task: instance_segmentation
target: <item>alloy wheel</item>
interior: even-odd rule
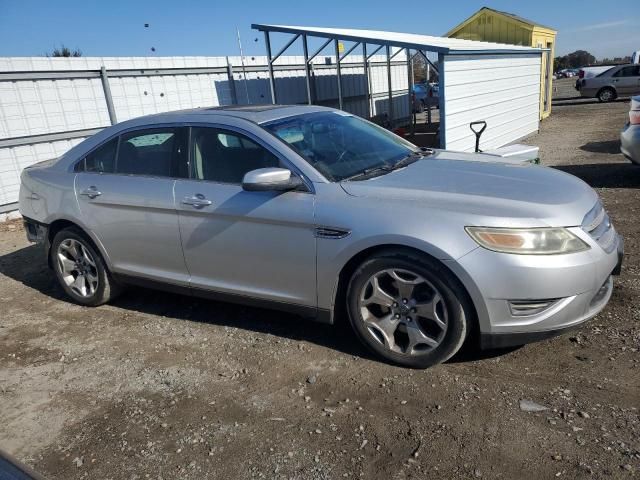
[[[600,97],[601,101],[606,102],[611,101],[613,98],[613,93],[611,90],[607,89],[600,93]]]
[[[418,274],[405,269],[385,269],[372,275],[364,285],[360,293],[359,302],[361,319],[371,337],[390,351],[406,355],[419,355],[432,350],[440,345],[444,339],[448,326],[448,311],[442,294],[433,284]]]
[[[81,297],[86,298],[93,296],[98,288],[99,281],[98,272],[95,261],[91,252],[79,241],[68,237],[59,244],[56,254],[62,280],[74,293]]]

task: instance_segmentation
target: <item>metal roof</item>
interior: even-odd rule
[[[542,49],[531,47],[504,44],[416,34],[384,31],[353,29],[293,26],[260,24],[252,24],[252,28],[262,31],[296,34],[304,34],[311,36],[351,41],[363,42],[380,45],[386,45],[430,51],[447,54],[499,53],[540,53]]]

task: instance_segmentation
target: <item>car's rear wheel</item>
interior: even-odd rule
[[[455,354],[463,344],[469,329],[468,323],[472,314],[465,293],[453,275],[438,262],[426,256],[408,252],[391,250],[375,255],[364,262],[353,274],[347,290],[347,307],[351,324],[360,340],[377,354],[396,364],[416,368],[425,368],[445,361]]]
[[[604,88],[599,91],[597,96],[599,101],[602,102],[608,102],[613,101],[616,97],[616,92],[611,88]]]
[[[53,239],[50,251],[51,262],[57,278],[65,292],[74,302],[87,306],[97,306],[106,303],[120,293],[120,286],[115,283],[107,269],[101,256],[90,240],[77,228],[67,228],[58,232]]]

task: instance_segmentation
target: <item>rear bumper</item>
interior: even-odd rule
[[[27,217],[23,217],[23,223],[27,238],[28,242],[42,244],[46,243],[48,236],[48,225],[42,223]]]
[[[598,89],[590,88],[583,86],[582,86],[577,90],[579,90],[581,97],[588,98],[595,98],[598,92]]]

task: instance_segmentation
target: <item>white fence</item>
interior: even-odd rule
[[[84,58],[0,57],[0,212],[17,208],[20,172],[25,167],[37,162],[58,156],[90,135],[114,122],[165,111],[206,106],[270,103],[271,98],[266,57],[245,57],[244,67],[240,57],[88,57]],[[369,107],[372,115],[388,112],[388,86],[386,56],[371,57],[369,64],[369,89],[365,84],[363,57],[352,55],[341,63],[344,109],[360,116],[366,116]],[[306,82],[303,56],[280,57],[276,62],[275,80],[279,104],[306,103]],[[314,103],[337,107],[337,81],[334,57],[317,57],[312,63],[312,90]],[[402,119],[409,118],[407,62],[392,61],[391,72],[394,117]]]

